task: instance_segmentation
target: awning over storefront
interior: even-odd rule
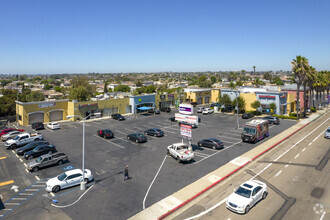
[[[139,107],[138,110],[143,110],[141,111],[148,110],[152,109],[152,108],[145,106],[141,106],[143,107]]]

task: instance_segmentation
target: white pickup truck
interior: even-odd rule
[[[22,133],[18,135],[13,139],[7,140],[5,143],[5,147],[8,149],[14,149],[25,145],[31,142],[36,141],[42,140],[44,139],[42,134],[36,133],[31,134],[27,133]]]
[[[182,143],[176,143],[167,147],[167,154],[170,155],[176,159],[179,163],[183,161],[190,161],[194,159],[194,153],[188,149],[188,146]]]

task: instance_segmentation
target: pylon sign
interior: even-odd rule
[[[188,125],[181,124],[181,128],[180,131],[181,129],[181,134],[182,138],[191,139],[192,137],[192,126]]]

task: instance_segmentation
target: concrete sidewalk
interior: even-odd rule
[[[155,219],[162,219],[166,217],[170,214],[174,212],[180,212],[180,208],[222,181],[227,178],[240,169],[260,156],[288,138],[322,115],[326,113],[329,109],[325,109],[317,112],[305,119],[301,119],[297,124],[293,126],[274,137],[268,140],[261,144],[257,147],[250,151],[236,158],[219,168],[201,178],[171,195],[156,203],[144,210],[131,217],[130,219],[138,220]]]

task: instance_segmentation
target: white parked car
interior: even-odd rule
[[[268,189],[266,184],[260,181],[254,180],[250,180],[245,182],[241,185],[227,198],[226,203],[226,207],[230,210],[239,213],[248,213],[251,208],[259,201],[266,198],[268,193]]]
[[[205,108],[202,113],[205,114],[210,114],[214,112],[214,110],[210,108]]]
[[[325,138],[330,139],[330,125],[325,132],[324,136]]]
[[[198,107],[197,109],[197,113],[202,113],[205,108],[203,107]]]
[[[49,179],[46,183],[46,191],[49,192],[55,192],[55,193],[61,190],[62,189],[78,185],[82,182],[83,175],[82,174],[82,170],[80,169],[74,169],[65,172],[56,177]],[[85,170],[85,182],[89,182],[93,180],[93,175],[92,175],[90,170],[86,169]]]
[[[56,129],[60,129],[60,125],[56,122],[51,122],[47,123],[47,128],[54,130]]]

